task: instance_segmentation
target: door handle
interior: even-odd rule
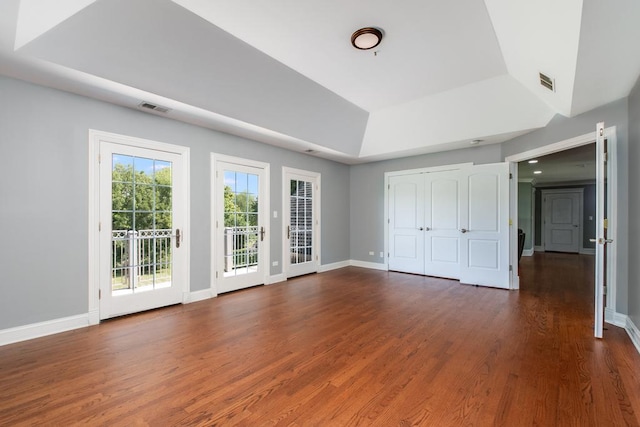
[[[265,231],[264,227],[260,227],[260,240],[263,241],[264,239]]]
[[[176,237],[175,241],[176,245],[176,248],[180,248],[181,240],[181,233],[180,229],[176,229]]]
[[[421,231],[422,231],[425,229],[422,227],[417,228]]]
[[[590,242],[601,244],[612,243],[613,241],[613,239],[606,239],[601,238],[597,239],[589,239]]]
[[[287,226],[287,238],[289,241],[290,237],[290,226]]]
[[[460,233],[466,233],[470,230],[468,230],[464,228],[463,227],[460,231],[462,232]]]

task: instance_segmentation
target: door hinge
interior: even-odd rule
[[[388,184],[388,188],[390,191],[390,184]]]
[[[218,277],[218,271],[216,271],[216,280]]]
[[[99,295],[99,301],[101,298],[101,289],[100,288],[98,293]]]
[[[509,179],[513,179],[513,177],[512,173],[509,173]]]
[[[216,228],[219,228],[218,222],[216,219]]]
[[[100,232],[101,230],[101,221],[99,221],[98,228]]]
[[[101,154],[98,154],[98,163],[101,164]]]
[[[608,152],[605,152],[604,155],[604,161],[605,163],[608,162]]]
[[[510,272],[513,271],[513,266],[511,265],[509,265],[509,270]]]
[[[317,254],[315,258],[316,258],[316,260],[317,262],[319,258]]]
[[[606,217],[603,221],[603,228],[607,229],[608,227],[608,220]]]

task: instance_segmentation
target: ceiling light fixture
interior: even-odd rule
[[[538,170],[534,171],[533,173],[537,175],[538,174],[542,174],[542,171]]]
[[[529,160],[528,163],[530,164],[534,164],[538,163],[538,160],[536,159],[531,159],[533,160]]]
[[[380,29],[372,27],[366,27],[358,30],[353,33],[351,37],[351,42],[354,47],[361,50],[368,50],[374,48],[379,45],[383,37],[383,33]]]

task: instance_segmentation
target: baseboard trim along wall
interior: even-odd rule
[[[334,263],[329,264],[321,265],[318,270],[319,273],[325,272],[341,268],[347,267],[351,265],[351,262],[348,260],[344,261],[342,261]]]
[[[265,285],[268,285],[286,281],[287,279],[286,275],[282,272],[281,274],[269,276]]]
[[[636,325],[632,321],[628,316],[626,322],[625,329],[630,337],[638,353],[640,353],[640,331]]]
[[[533,256],[534,252],[534,249],[532,248],[530,249],[524,249],[522,255],[522,256],[526,256],[528,257]]]
[[[97,317],[97,313],[86,313],[79,315],[73,316],[6,329],[0,331],[0,346],[28,340],[54,334],[90,326],[92,317]],[[636,349],[640,354],[640,331],[628,316],[605,308],[605,321],[610,324],[624,328],[627,332]],[[387,264],[374,263],[356,260],[349,260],[320,266],[318,272],[325,272],[349,266],[388,271]],[[210,289],[206,289],[188,293],[184,301],[185,304],[201,301],[216,297]],[[269,276],[267,285],[288,280],[284,274]]]
[[[378,270],[382,270],[387,271],[388,269],[387,264],[376,263],[363,261],[355,260],[350,260],[350,265],[355,267],[359,267]]]
[[[5,345],[37,338],[81,328],[89,326],[89,313],[73,316],[36,323],[2,330],[0,330],[0,345]]]

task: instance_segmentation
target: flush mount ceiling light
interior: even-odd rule
[[[366,27],[358,30],[353,33],[351,37],[351,42],[354,47],[361,50],[368,50],[374,48],[379,45],[383,37],[383,34],[381,30],[373,27]]]
[[[531,159],[533,160],[529,160],[528,163],[530,164],[534,164],[538,163],[538,160],[536,159]]]

